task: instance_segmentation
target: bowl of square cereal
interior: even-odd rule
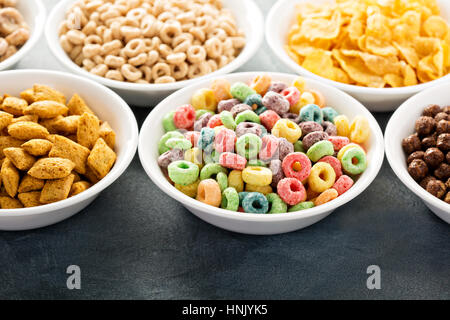
[[[44,28],[46,12],[41,0],[0,0],[0,70],[10,69],[30,52],[41,36]]]
[[[46,37],[51,50],[61,64],[72,72],[82,75],[105,85],[117,92],[131,105],[144,106],[152,106],[174,91],[189,85],[198,79],[231,72],[246,63],[256,52],[262,43],[264,26],[262,13],[253,0],[244,1],[236,0],[225,1],[215,0],[207,3],[199,0],[185,1],[175,0],[103,1],[66,0],[60,2],[53,10],[47,22]]]
[[[383,139],[381,130],[372,114],[352,97],[337,89],[316,81],[288,74],[247,72],[227,75],[213,80],[204,80],[173,94],[161,102],[148,116],[141,129],[139,141],[139,156],[145,171],[155,184],[169,196],[178,201],[196,216],[211,224],[227,230],[250,234],[277,234],[302,229],[319,221],[363,192],[375,178],[383,162]]]
[[[450,55],[449,51],[450,39],[449,25],[450,17],[450,2],[441,0],[424,1],[418,0],[358,1],[354,0],[336,1],[280,0],[272,7],[266,22],[266,39],[272,50],[284,64],[299,74],[317,79],[334,86],[352,95],[373,111],[392,111],[408,98],[420,91],[442,82],[448,81],[450,68]]]
[[[0,99],[0,164],[0,230],[24,230],[46,226],[63,220],[75,214],[91,203],[97,196],[123,173],[131,161],[136,151],[138,132],[136,120],[128,105],[116,94],[109,89],[90,80],[64,73],[39,70],[22,70],[0,72],[3,95]]]

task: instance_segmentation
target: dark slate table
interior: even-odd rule
[[[225,231],[201,221],[158,189],[148,178],[136,156],[127,171],[86,209],[72,218],[53,226],[26,232],[0,232],[0,298],[7,299],[438,299],[450,299],[450,226],[433,215],[396,177],[386,161],[374,183],[361,195],[320,222],[304,230],[276,236],[248,236]],[[256,56],[239,71],[270,71],[289,72],[271,54],[265,43]],[[32,53],[20,63],[19,68],[60,69],[51,55],[43,39]],[[68,265],[78,265],[81,270],[81,290],[69,290],[66,286]],[[381,268],[381,290],[367,290],[367,267],[375,264]],[[140,125],[151,110],[132,108]],[[386,113],[375,115],[383,130],[390,116]],[[257,0],[266,14],[274,1]],[[58,0],[45,0],[46,6],[50,9]]]

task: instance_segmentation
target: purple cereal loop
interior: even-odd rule
[[[265,95],[262,100],[263,105],[268,109],[273,111],[280,115],[287,113],[289,111],[290,105],[288,101],[282,95],[272,91],[268,91]]]
[[[270,91],[278,93],[281,93],[285,88],[286,90],[287,86],[285,83],[281,82],[273,82],[269,87],[268,92]]]
[[[250,105],[245,104],[241,104],[241,103],[231,107],[233,108],[229,111],[231,112],[233,117],[235,118],[238,114],[244,111],[248,110],[252,111],[253,110]]]
[[[271,184],[273,188],[276,188],[278,184],[278,182],[284,178],[284,173],[282,169],[282,162],[279,160],[272,160],[269,165],[269,168],[272,172],[272,182]]]
[[[220,113],[223,111],[229,111],[236,105],[242,103],[237,99],[232,98],[234,99],[223,100],[219,101],[217,109],[218,109],[218,113]]]
[[[158,159],[158,165],[163,168],[168,168],[169,164],[175,161],[182,160],[184,159],[184,151],[180,149],[173,149],[168,151],[167,151],[159,156]]]
[[[299,123],[299,127],[301,128],[302,132],[302,137],[303,137],[312,132],[321,131],[319,132],[323,131],[323,127],[318,123],[313,121],[305,121],[307,122],[303,122]]]
[[[195,121],[194,126],[194,131],[196,131],[200,132],[202,128],[206,127],[208,123],[208,122],[212,116],[212,114],[208,112],[208,113],[203,114],[199,119]]]
[[[236,132],[236,136],[239,137],[247,133],[252,133],[258,136],[261,136],[262,132],[261,126],[259,124],[250,122],[242,122],[238,124],[235,131]]]
[[[289,153],[293,153],[294,151],[294,145],[284,138],[279,138],[279,159],[282,161]]]
[[[328,140],[329,137],[327,133],[322,131],[323,132],[316,131],[308,134],[304,137],[302,141],[304,149],[307,150],[313,145],[318,142],[324,140]]]
[[[331,122],[327,121],[324,121],[322,124],[324,131],[330,136],[337,136],[337,129],[335,125]]]

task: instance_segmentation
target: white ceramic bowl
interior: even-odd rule
[[[450,80],[450,74],[439,79],[423,84],[413,86],[398,88],[370,88],[359,86],[346,84],[330,80],[319,76],[301,67],[289,57],[284,48],[287,40],[288,31],[295,20],[295,8],[298,3],[306,2],[323,3],[335,2],[332,0],[318,0],[314,1],[308,0],[278,0],[271,9],[266,20],[266,39],[270,47],[277,57],[289,68],[293,71],[301,75],[313,78],[334,86],[340,89],[356,98],[370,110],[376,112],[393,111],[403,102],[408,98],[417,93],[436,84]],[[438,0],[441,10],[441,14],[450,22],[450,1],[442,0]]]
[[[445,106],[450,105],[449,91],[450,93],[450,83],[446,83],[426,90],[412,97],[402,104],[395,112],[389,121],[385,133],[385,146],[387,158],[391,167],[399,179],[414,193],[423,200],[424,204],[439,217],[450,224],[450,205],[432,195],[422,188],[409,174],[407,170],[406,157],[401,145],[404,138],[414,133],[415,122],[421,115],[426,106],[430,104],[435,104]]]
[[[247,42],[245,47],[237,58],[227,65],[210,74],[194,79],[165,84],[138,84],[115,81],[94,75],[79,67],[69,58],[60,45],[57,32],[57,28],[63,20],[66,12],[71,5],[76,0],[64,0],[57,4],[51,13],[48,19],[45,32],[48,44],[52,52],[60,63],[69,71],[86,77],[96,81],[114,90],[131,105],[146,107],[154,106],[168,95],[197,81],[215,76],[232,72],[247,62],[256,52],[263,42],[264,19],[260,10],[253,0],[231,0],[223,1],[223,5],[232,11],[239,27],[245,32]]]
[[[38,41],[42,35],[45,23],[46,11],[44,6],[40,0],[19,0],[17,7],[30,29],[30,37],[28,41],[22,46],[18,52],[4,61],[0,63],[0,70],[4,70],[13,68],[22,58],[28,54]]]
[[[23,230],[37,228],[53,224],[68,218],[86,207],[106,188],[116,180],[126,169],[135,155],[138,139],[138,129],[136,120],[128,105],[117,94],[105,87],[91,80],[65,73],[40,70],[20,70],[0,72],[0,82],[3,93],[8,93],[12,95],[18,95],[23,90],[32,86],[36,83],[48,85],[64,93],[68,98],[75,93],[79,94],[99,117],[102,121],[107,121],[116,132],[116,146],[117,160],[109,174],[103,179],[87,190],[71,198],[58,202],[37,207],[9,210],[0,208],[0,230]]]
[[[357,115],[364,115],[369,121],[372,134],[370,139],[367,143],[368,152],[367,156],[369,164],[367,169],[360,177],[352,188],[341,196],[327,204],[299,212],[280,214],[265,215],[234,212],[209,206],[187,196],[175,188],[167,181],[157,163],[158,153],[157,143],[163,132],[161,121],[165,114],[183,104],[189,103],[191,95],[199,88],[207,87],[211,84],[211,80],[204,80],[181,90],[164,99],[150,114],[145,121],[141,129],[139,141],[139,154],[141,162],[145,170],[154,183],[171,197],[184,205],[187,209],[200,218],[216,226],[232,231],[249,234],[275,234],[288,232],[306,227],[324,218],[337,208],[353,199],[366,189],[375,178],[382,164],[384,153],[383,135],[377,122],[368,110],[352,97],[337,89],[317,81],[308,79],[307,87],[319,90],[323,93],[328,104],[351,119]],[[223,77],[233,83],[239,81],[247,82],[262,72],[229,74]],[[295,75],[276,73],[268,73],[273,79],[290,83],[295,79]]]

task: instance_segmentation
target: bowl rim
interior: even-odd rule
[[[148,176],[157,186],[172,198],[186,206],[197,209],[220,218],[243,221],[287,221],[308,218],[321,215],[327,212],[334,210],[357,197],[361,193],[371,184],[378,174],[383,162],[384,156],[384,141],[382,131],[373,115],[357,100],[344,92],[314,79],[306,78],[308,84],[323,86],[329,90],[333,91],[339,95],[349,98],[361,112],[368,118],[374,138],[374,151],[371,160],[371,168],[358,188],[353,188],[348,191],[336,199],[323,205],[309,209],[285,214],[255,214],[229,211],[221,208],[217,208],[203,203],[189,197],[172,186],[164,177],[160,179],[153,170],[158,167],[157,162],[149,153],[144,151],[146,143],[143,139],[147,136],[147,132],[151,132],[157,116],[171,100],[183,95],[188,95],[193,86],[186,87],[170,95],[157,105],[148,116],[145,120],[140,131],[138,152],[141,163]],[[234,73],[220,77],[225,79],[236,78],[231,81],[244,81],[262,73],[270,75],[274,80],[278,77],[298,77],[298,75],[283,73],[260,71],[262,72],[250,72]],[[206,85],[212,79],[206,79],[200,82],[197,82],[194,86]]]
[[[242,51],[234,60],[223,67],[211,73],[192,79],[161,84],[139,84],[112,80],[92,74],[81,68],[72,61],[62,49],[58,42],[53,41],[53,37],[57,30],[54,26],[60,23],[58,17],[65,7],[77,0],[62,0],[54,7],[50,13],[45,26],[45,35],[48,46],[50,50],[60,63],[70,71],[88,78],[111,88],[122,90],[127,90],[139,92],[146,92],[169,90],[176,90],[190,85],[200,80],[212,78],[232,72],[250,60],[261,46],[264,39],[264,17],[261,10],[256,4],[254,0],[249,0],[243,1],[243,8],[247,8],[248,12],[252,12],[252,25],[255,31],[255,35],[250,38],[246,37],[246,44]],[[62,50],[62,55],[60,49]]]
[[[56,210],[60,210],[77,204],[97,195],[119,178],[128,167],[133,159],[136,152],[138,140],[138,127],[136,119],[133,113],[126,102],[112,90],[93,81],[79,76],[64,72],[33,69],[23,69],[6,71],[1,73],[2,76],[17,75],[23,75],[24,74],[36,77],[40,75],[44,75],[52,77],[63,77],[77,81],[84,82],[95,88],[99,91],[113,96],[117,103],[111,111],[121,110],[124,116],[123,120],[128,122],[128,127],[131,133],[131,138],[123,148],[124,156],[120,162],[116,162],[111,171],[102,179],[94,185],[85,191],[72,197],[56,202],[36,207],[13,209],[0,209],[0,218],[8,217],[9,218],[31,216],[45,213],[49,213]]]
[[[32,3],[35,7],[36,11],[33,17],[34,21],[36,22],[31,31],[31,36],[23,46],[13,55],[4,61],[0,63],[0,70],[4,70],[10,68],[21,60],[37,43],[41,37],[44,29],[46,14],[46,10],[41,0],[26,0]]]
[[[395,150],[399,151],[404,154],[401,145],[401,141],[394,141],[390,138],[394,132],[398,131],[399,124],[404,122],[403,115],[413,108],[421,109],[423,110],[425,106],[415,102],[424,96],[436,94],[445,88],[445,92],[450,91],[450,82],[448,82],[428,89],[416,94],[405,101],[393,114],[389,120],[385,132],[385,148],[386,156],[390,166],[396,175],[408,189],[425,202],[441,210],[446,211],[450,214],[450,204],[430,194],[417,183],[410,175],[407,170],[407,167],[404,161],[400,161],[395,156]]]
[[[302,67],[289,57],[284,49],[275,44],[277,43],[271,35],[273,34],[271,26],[277,23],[277,14],[281,8],[287,4],[295,5],[301,2],[313,2],[310,0],[278,0],[271,8],[267,16],[265,24],[265,35],[266,41],[274,54],[290,69],[301,74],[321,81],[325,83],[336,87],[344,91],[354,94],[383,95],[388,95],[392,96],[397,95],[411,95],[439,84],[448,81],[450,78],[450,73],[440,78],[428,82],[415,85],[395,88],[373,88],[347,84],[332,80],[318,75]]]

